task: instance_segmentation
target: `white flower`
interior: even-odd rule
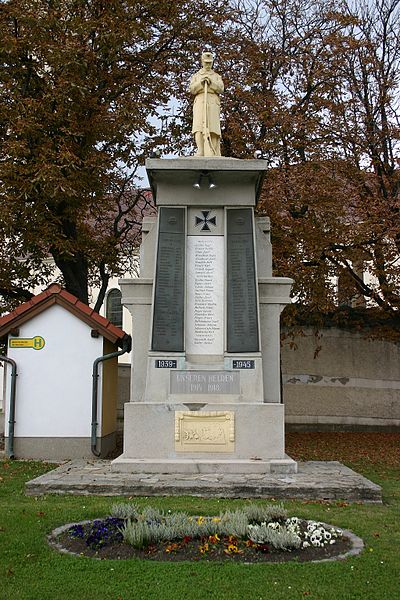
[[[312,545],[317,546],[323,546],[324,544],[324,530],[320,529],[315,529],[310,536],[310,541]]]
[[[292,522],[289,520],[287,520],[286,523],[286,528],[288,531],[297,535],[299,535],[301,531],[300,529],[300,525],[296,522]]]
[[[321,530],[319,529],[315,529],[312,535],[312,536],[319,539],[322,538],[322,534],[323,535]]]

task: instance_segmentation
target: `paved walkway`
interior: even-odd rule
[[[168,474],[132,474],[111,472],[109,460],[73,460],[27,483],[26,495],[40,495],[50,493],[80,495],[134,496],[189,495],[208,497],[247,498],[265,498],[286,499],[293,498],[313,500],[342,500],[352,502],[382,502],[380,487],[337,461],[321,462],[317,461],[298,463],[298,474],[257,474],[253,475],[209,474],[172,475]]]

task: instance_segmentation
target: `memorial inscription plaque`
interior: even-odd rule
[[[170,390],[171,394],[231,394],[239,395],[240,391],[240,371],[214,371],[210,370],[186,371],[181,371],[171,371],[170,376]]]
[[[189,412],[175,411],[175,448],[177,451],[196,452],[234,452],[235,430],[234,411]]]
[[[155,289],[153,323],[152,350],[161,351],[184,351],[184,282],[185,260],[185,210],[181,208],[175,208],[161,207],[159,214],[159,236],[157,256]]]
[[[187,318],[186,353],[191,354],[223,354],[223,333],[224,263],[223,259],[224,241],[222,236],[188,236],[187,249],[188,254],[187,265]]]
[[[252,209],[231,209],[227,211],[227,352],[255,352],[259,351],[257,304],[255,268],[255,255],[254,250]]]

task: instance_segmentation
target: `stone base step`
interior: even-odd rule
[[[381,487],[336,461],[324,462],[298,462],[298,472],[290,474],[230,474],[226,473],[214,474],[138,474],[111,472],[110,461],[98,460],[89,461],[75,460],[65,464],[26,483],[26,495],[56,494],[122,496],[128,497],[141,496],[162,496],[189,495],[203,497],[230,498],[256,498],[295,499],[379,503],[383,502]]]
[[[281,459],[271,459],[267,460],[257,459],[205,459],[185,458],[163,459],[138,459],[127,457],[122,455],[111,462],[111,472],[139,474],[242,474],[262,474],[273,473],[288,474],[297,472],[297,463],[288,456]]]

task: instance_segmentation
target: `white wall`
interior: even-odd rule
[[[0,412],[3,408],[4,406],[4,384],[5,386],[4,378],[4,374],[5,370],[4,366],[4,362],[0,362]]]
[[[53,305],[20,327],[19,339],[41,336],[45,339],[45,346],[41,351],[30,348],[8,348],[8,356],[16,361],[18,370],[16,402],[15,429],[14,436],[19,437],[90,437],[91,419],[92,368],[94,359],[103,354],[103,337],[91,338],[91,328],[59,305]],[[6,420],[6,435],[8,435],[8,414],[10,375],[10,369],[7,369]]]
[[[1,437],[4,433],[4,392],[5,378],[4,376],[5,372],[4,363],[0,361],[0,435]]]

